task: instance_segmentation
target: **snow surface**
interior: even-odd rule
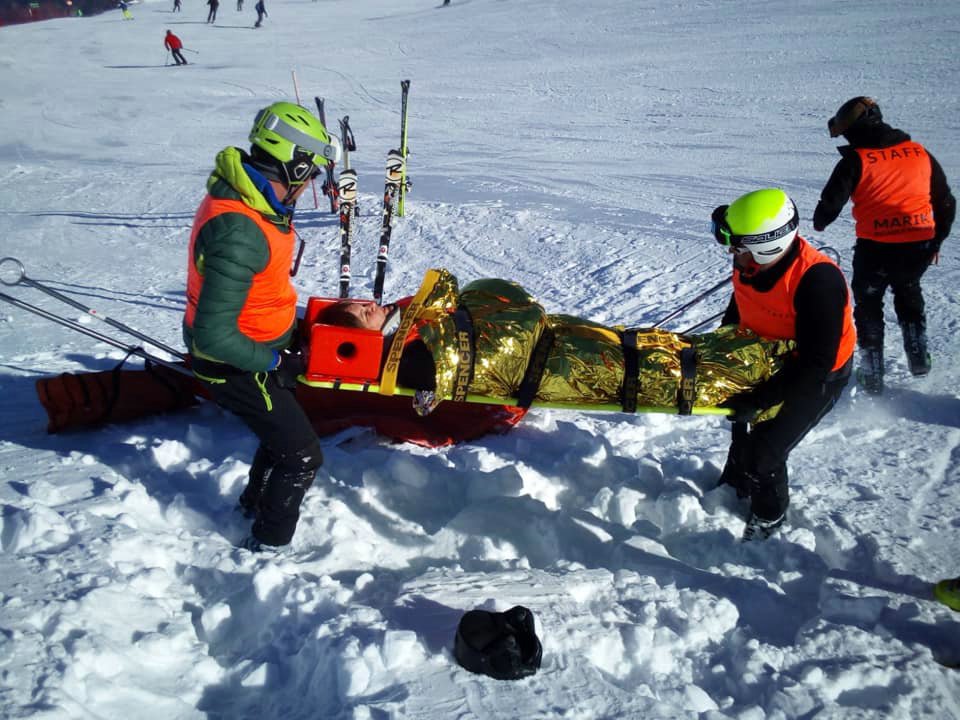
[[[742,718],[960,718],[960,642],[960,616],[931,600],[931,582],[959,574],[960,492],[960,262],[953,237],[925,281],[935,368],[924,381],[909,378],[891,313],[887,343],[889,393],[878,401],[849,392],[790,458],[792,505],[787,530],[764,544],[740,544],[745,508],[728,489],[713,488],[729,442],[725,420],[536,410],[512,433],[442,450],[393,445],[359,428],[324,440],[327,464],[305,501],[302,523],[288,554],[263,558],[233,547],[248,528],[233,510],[255,443],[236,420],[212,406],[90,433],[49,436],[33,385],[38,376],[113,366],[123,352],[0,302],[0,716],[12,718],[425,718]],[[370,295],[384,157],[399,136],[399,80],[411,78],[409,211],[395,223],[387,296],[410,294],[428,266],[446,266],[461,278],[506,277],[524,284],[549,308],[610,323],[651,324],[727,275],[728,259],[708,234],[711,208],[755,188],[779,184],[796,199],[808,238],[835,247],[849,272],[854,232],[849,210],[823,235],[812,236],[808,218],[837,157],[824,123],[840,103],[858,93],[876,96],[889,120],[929,146],[960,190],[960,2],[886,0],[458,0],[439,10],[440,0],[271,0],[264,26],[253,33],[253,2],[240,13],[226,0],[213,27],[200,0],[187,0],[179,15],[168,1],[134,5],[132,23],[118,13],[0,28],[0,255],[21,258],[30,277],[179,347],[189,225],[217,150],[242,143],[257,108],[293,96],[292,68],[306,104],[323,95],[331,118],[348,114],[356,134],[361,208],[354,259],[356,294]],[[456,665],[450,651],[456,620],[468,608],[531,607],[544,645],[544,666],[535,677],[511,684],[469,674]],[[336,219],[306,197],[298,221],[309,247],[297,282],[303,297],[337,291]],[[110,333],[110,328],[27,287],[2,290]],[[169,26],[194,50],[185,68],[164,67],[163,34]],[[682,330],[723,308],[724,290],[669,325]]]

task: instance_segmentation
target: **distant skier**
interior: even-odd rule
[[[207,4],[210,6],[207,21],[208,24],[215,22],[218,8],[219,6],[219,0],[208,0]]]
[[[258,16],[254,27],[260,27],[262,23],[263,18],[268,16],[263,0],[258,0],[255,6],[256,11]]]
[[[182,42],[179,37],[172,33],[172,31],[167,29],[164,43],[167,50],[171,52],[175,61],[176,65],[186,65],[187,61],[182,54],[181,49],[183,46]]]
[[[242,11],[243,5],[243,0],[237,0],[237,12]]]
[[[181,0],[174,0],[173,12],[180,12],[181,10]]]
[[[130,12],[128,3],[123,0],[119,0],[118,6],[121,10],[124,20],[132,20],[133,18],[132,13]]]
[[[450,0],[444,0],[442,4],[442,6],[447,6],[450,4]]]

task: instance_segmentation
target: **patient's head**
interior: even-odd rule
[[[389,307],[381,306],[372,301],[341,300],[336,303],[324,309],[317,318],[320,323],[338,326],[374,330],[381,330],[388,314]]]

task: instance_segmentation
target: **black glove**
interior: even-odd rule
[[[273,369],[274,376],[276,381],[279,386],[291,390],[296,389],[298,376],[304,373],[306,369],[306,361],[302,353],[286,350],[278,354],[278,363]]]
[[[753,394],[749,392],[744,392],[730,397],[718,406],[724,408],[731,409],[733,412],[726,417],[732,422],[749,423],[753,423],[754,421],[764,408],[760,406]]]

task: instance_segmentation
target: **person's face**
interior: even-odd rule
[[[357,302],[346,306],[345,311],[356,318],[364,329],[375,330],[379,330],[383,327],[387,314],[387,309],[373,302]]]

